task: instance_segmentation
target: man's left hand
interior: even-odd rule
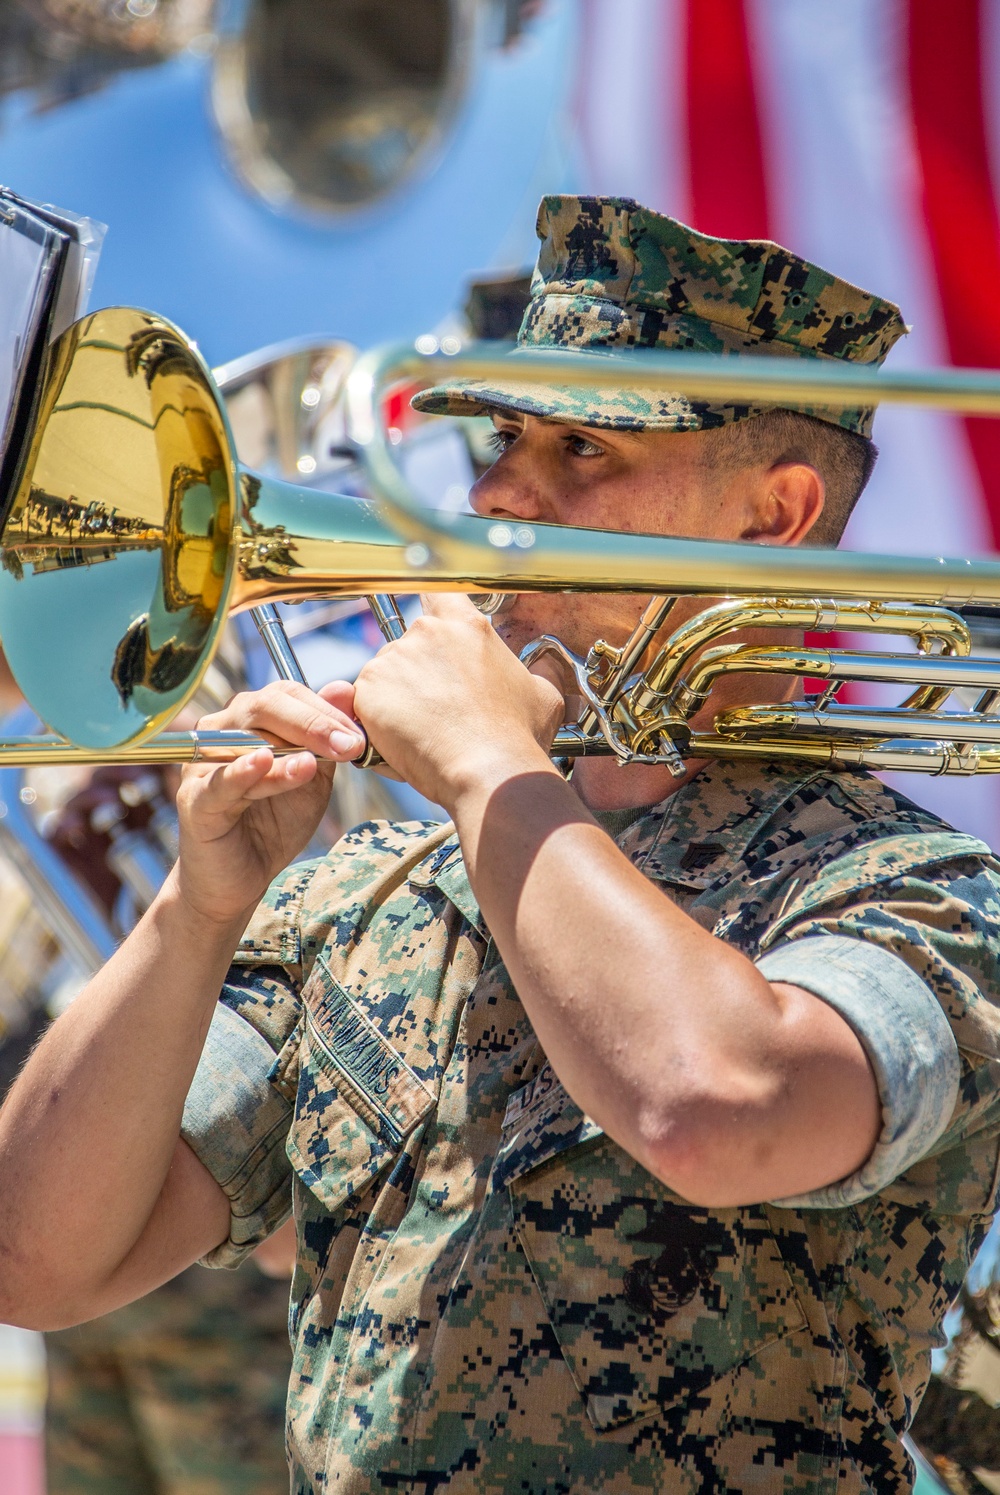
[[[548,679],[528,671],[500,640],[489,621],[462,595],[439,594],[422,598],[423,611],[401,639],[388,644],[363,668],[356,681],[355,710],[371,741],[389,765],[426,797],[450,809],[459,793],[477,776],[501,768],[515,773],[522,762],[536,766],[541,753],[547,755],[556,729],[563,720],[565,706],[562,694]]]

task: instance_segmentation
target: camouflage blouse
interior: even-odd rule
[[[300,1245],[290,1311],[295,1360],[289,1395],[289,1446],[295,1492],[578,1492],[909,1491],[914,1476],[900,1438],[927,1383],[930,1349],[996,1204],[1000,1125],[1000,870],[984,844],[957,832],[865,775],[782,767],[715,765],[620,835],[621,851],[702,926],[762,963],[819,935],[856,951],[880,951],[926,994],[957,1059],[949,1106],[928,1149],[875,1191],[833,1189],[796,1201],[722,1209],[691,1206],[648,1174],[573,1104],[548,1065],[472,897],[452,827],[362,825],[321,861],[294,865],[277,880],[252,921],[234,963],[185,1112],[185,1136],[231,1197],[231,1237],[209,1260],[234,1265],[294,1209]],[[933,1055],[911,1085],[934,1084]]]

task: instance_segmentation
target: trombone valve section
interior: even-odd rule
[[[622,763],[660,763],[681,774],[686,759],[748,757],[810,761],[825,765],[963,775],[1000,770],[1000,659],[972,655],[970,627],[959,613],[937,605],[833,599],[733,598],[713,602],[671,634],[644,670],[636,668],[671,609],[673,598],[654,599],[628,642],[620,650],[599,642],[584,661],[550,636],[532,642],[521,655],[526,665],[546,653],[559,658],[585,707],[577,721],[559,730],[552,751],[565,759],[595,753],[612,754]],[[716,682],[730,675],[795,676],[824,683],[821,691],[802,700],[738,707],[719,712],[707,726],[695,720],[707,711]],[[910,648],[873,651],[781,645],[762,647],[725,636],[760,629],[884,634],[907,640]],[[897,705],[842,705],[834,697],[847,681],[913,686],[909,695]],[[972,709],[944,709],[956,691],[973,694]]]

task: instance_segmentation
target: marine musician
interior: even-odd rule
[[[924,1390],[942,1317],[995,1208],[1000,1157],[1000,873],[987,848],[864,773],[776,763],[687,762],[682,778],[665,767],[583,758],[568,782],[548,753],[566,708],[561,681],[518,662],[524,645],[547,632],[584,656],[597,638],[622,644],[648,598],[550,593],[520,596],[492,627],[464,597],[435,596],[403,638],[384,647],[351,685],[275,686],[239,697],[204,725],[270,731],[302,751],[185,770],[179,863],[151,912],[33,1054],[1,1117],[0,1317],[45,1329],[78,1322],[141,1295],[197,1260],[233,1267],[294,1212],[298,1234],[288,1435],[295,1495],[471,1492],[906,1492],[915,1476],[901,1439]],[[872,410],[782,409],[700,401],[622,387],[615,352],[648,347],[879,364],[905,329],[897,308],[771,243],[715,240],[621,198],[546,197],[539,212],[540,257],[520,344],[607,358],[607,386],[594,392],[518,381],[452,382],[418,396],[422,410],[492,417],[498,457],[472,493],[474,509],[498,522],[564,524],[775,545],[836,544],[873,467]],[[364,824],[317,862],[294,862],[320,818],[335,767],[362,751],[358,722],[390,766],[450,815],[450,824]],[[706,710],[792,696],[789,680],[729,677]]]

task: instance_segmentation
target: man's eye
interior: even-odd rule
[[[580,457],[595,457],[604,455],[604,449],[595,443],[577,434],[572,434],[568,439],[568,444],[573,454]]]
[[[517,438],[517,432],[494,428],[488,438],[490,447],[498,456],[506,452]]]

